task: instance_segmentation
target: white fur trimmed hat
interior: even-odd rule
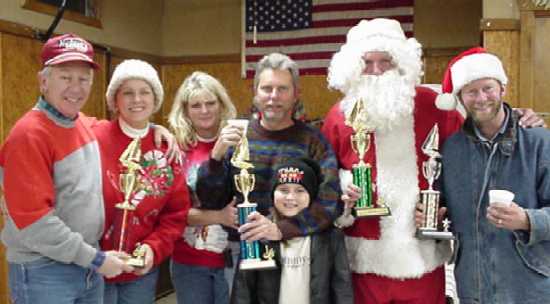
[[[499,58],[494,55],[490,54],[483,48],[476,47],[463,52],[451,60],[445,72],[442,84],[442,92],[444,93],[439,95],[436,100],[436,105],[439,109],[446,110],[454,110],[458,103],[457,95],[463,87],[473,81],[484,78],[492,78],[498,80],[502,85],[506,85],[508,80],[502,64]]]
[[[328,77],[329,87],[335,89],[339,90],[345,94],[358,82],[365,66],[363,58],[364,54],[368,52],[386,52],[391,56],[401,75],[405,76],[407,80],[416,83],[420,83],[420,77],[422,73],[421,46],[415,38],[407,38],[400,23],[396,20],[383,18],[377,18],[370,20],[361,20],[358,24],[351,28],[347,34],[346,42],[334,56],[331,61],[328,73]]]
[[[109,110],[115,112],[116,108],[115,101],[116,92],[123,82],[129,79],[140,79],[146,81],[151,87],[155,96],[155,106],[153,112],[154,113],[158,111],[163,103],[164,93],[163,87],[159,78],[157,71],[148,63],[144,61],[135,59],[129,59],[122,62],[115,68],[106,92],[106,99]]]

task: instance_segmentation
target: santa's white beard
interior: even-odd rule
[[[414,107],[415,83],[410,83],[394,69],[386,72],[380,76],[370,75],[362,75],[360,80],[355,87],[350,88],[349,92],[344,98],[341,104],[341,108],[347,117],[351,112],[356,101],[361,100],[363,101],[366,114],[365,121],[368,127],[377,131],[382,131],[391,130],[394,126],[399,124],[404,118],[412,115]]]

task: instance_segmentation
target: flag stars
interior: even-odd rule
[[[246,28],[254,30],[254,23],[257,23],[257,29],[261,32],[262,30],[267,31],[283,31],[301,29],[307,26],[311,20],[311,14],[308,10],[313,6],[310,5],[312,0],[272,0],[268,1],[262,0],[246,0]],[[304,3],[308,4],[306,8],[304,8]]]

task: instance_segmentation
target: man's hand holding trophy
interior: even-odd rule
[[[122,257],[127,265],[137,268],[136,273],[141,274],[147,273],[153,264],[154,254],[150,247],[145,244],[127,244],[127,235],[128,219],[129,213],[135,210],[135,206],[130,202],[133,196],[139,188],[139,173],[142,169],[140,164],[141,160],[141,151],[140,138],[135,138],[128,146],[120,156],[119,161],[124,168],[123,172],[119,175],[119,187],[124,196],[124,201],[115,205],[116,208],[122,210],[122,219],[120,225],[120,236],[118,242],[118,252],[128,252],[128,255]],[[126,248],[135,245],[135,248]],[[131,255],[127,250],[132,250]]]
[[[243,135],[239,143],[235,148],[231,160],[231,164],[241,170],[234,177],[235,186],[238,192],[242,193],[243,197],[243,202],[237,205],[239,225],[243,225],[247,223],[250,215],[257,211],[257,204],[249,201],[249,194],[253,191],[255,184],[255,175],[247,171],[254,168],[253,164],[248,161],[250,161],[249,152],[248,141],[246,137],[246,132],[248,120],[231,120],[229,123],[237,124],[243,128]],[[275,268],[273,249],[266,247],[263,253],[261,249],[260,242],[256,240],[252,241],[240,240],[240,250],[241,254],[240,267],[241,270],[266,269]]]
[[[441,164],[438,160],[442,157],[439,151],[439,133],[437,123],[431,130],[424,142],[422,146],[423,153],[428,156],[428,160],[423,162],[422,169],[423,175],[426,179],[429,185],[428,189],[420,191],[420,202],[418,203],[416,220],[418,228],[415,235],[420,239],[438,239],[449,240],[454,239],[453,233],[449,231],[450,222],[446,219],[441,221],[447,208],[439,208],[440,196],[440,191],[434,190],[433,185],[438,178],[441,172]],[[443,225],[441,230],[438,224],[440,221]]]

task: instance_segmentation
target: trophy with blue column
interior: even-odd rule
[[[255,184],[255,174],[251,174],[247,171],[255,167],[250,163],[248,141],[244,132],[241,141],[236,147],[231,159],[232,165],[241,170],[234,176],[234,180],[236,188],[243,195],[243,202],[237,205],[239,225],[245,224],[249,215],[257,210],[257,204],[249,201],[249,194],[253,191]],[[277,267],[273,259],[274,255],[274,251],[266,245],[264,251],[259,241],[255,241],[249,242],[241,239],[240,244],[240,262],[239,269],[243,270],[262,269],[269,269]]]
[[[364,109],[364,102],[361,100],[356,101],[350,114],[346,119],[345,123],[355,131],[351,136],[351,147],[357,155],[359,159],[358,163],[354,164],[352,167],[353,184],[360,188],[362,194],[352,211],[354,217],[375,217],[391,215],[390,208],[379,198],[375,201],[376,186],[372,179],[372,165],[364,160],[366,154],[370,147],[371,137],[374,132],[367,127],[366,119],[367,119]]]

